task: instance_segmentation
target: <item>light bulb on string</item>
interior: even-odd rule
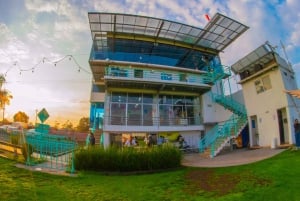
[[[80,68],[78,68],[78,72],[80,73]]]
[[[56,62],[55,61],[54,66],[56,66]]]

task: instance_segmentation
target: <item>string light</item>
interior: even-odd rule
[[[5,78],[6,77],[8,73],[12,68],[17,67],[19,70],[19,74],[21,75],[23,71],[30,71],[33,73],[40,65],[41,64],[50,63],[55,65],[53,66],[57,66],[57,64],[63,61],[68,58],[69,61],[73,60],[73,61],[76,65],[77,69],[78,67],[78,72],[84,71],[85,73],[92,74],[92,73],[81,66],[79,64],[76,59],[75,59],[73,55],[66,55],[56,60],[52,60],[46,57],[44,57],[37,63],[32,67],[28,68],[22,67],[21,68],[16,60],[10,68],[4,73]]]

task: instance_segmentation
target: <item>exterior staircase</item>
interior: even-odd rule
[[[216,156],[229,144],[231,144],[232,140],[236,138],[241,132],[248,122],[246,109],[244,105],[236,101],[229,96],[225,96],[221,94],[216,94],[212,93],[212,100],[217,103],[221,105],[226,109],[230,110],[233,114],[231,116],[227,121],[221,122],[216,125],[210,130],[206,133],[204,137],[200,140],[199,145],[199,152],[202,153],[204,157],[210,157],[212,158]],[[212,73],[214,81],[222,79],[230,74],[223,72],[220,71]]]

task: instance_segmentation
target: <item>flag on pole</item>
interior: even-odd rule
[[[206,17],[207,21],[210,21],[210,18],[208,14],[205,14],[205,19]]]

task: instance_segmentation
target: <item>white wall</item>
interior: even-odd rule
[[[294,83],[287,84],[287,82],[295,82],[295,80],[285,79],[281,72],[281,68],[276,68],[263,74],[244,83],[243,84],[243,92],[248,115],[250,123],[250,116],[257,116],[257,125],[259,136],[259,146],[270,146],[273,139],[277,138],[278,143],[280,138],[278,121],[277,110],[285,108],[286,110],[285,116],[288,122],[287,121],[288,126],[284,128],[285,130],[286,141],[293,144],[294,140],[292,135],[291,122],[291,114],[295,113],[291,111],[288,102],[287,95],[284,91],[286,85],[291,85],[295,86]],[[254,82],[258,79],[267,75],[270,77],[272,88],[261,93],[257,94]],[[250,137],[252,134],[250,132]]]

